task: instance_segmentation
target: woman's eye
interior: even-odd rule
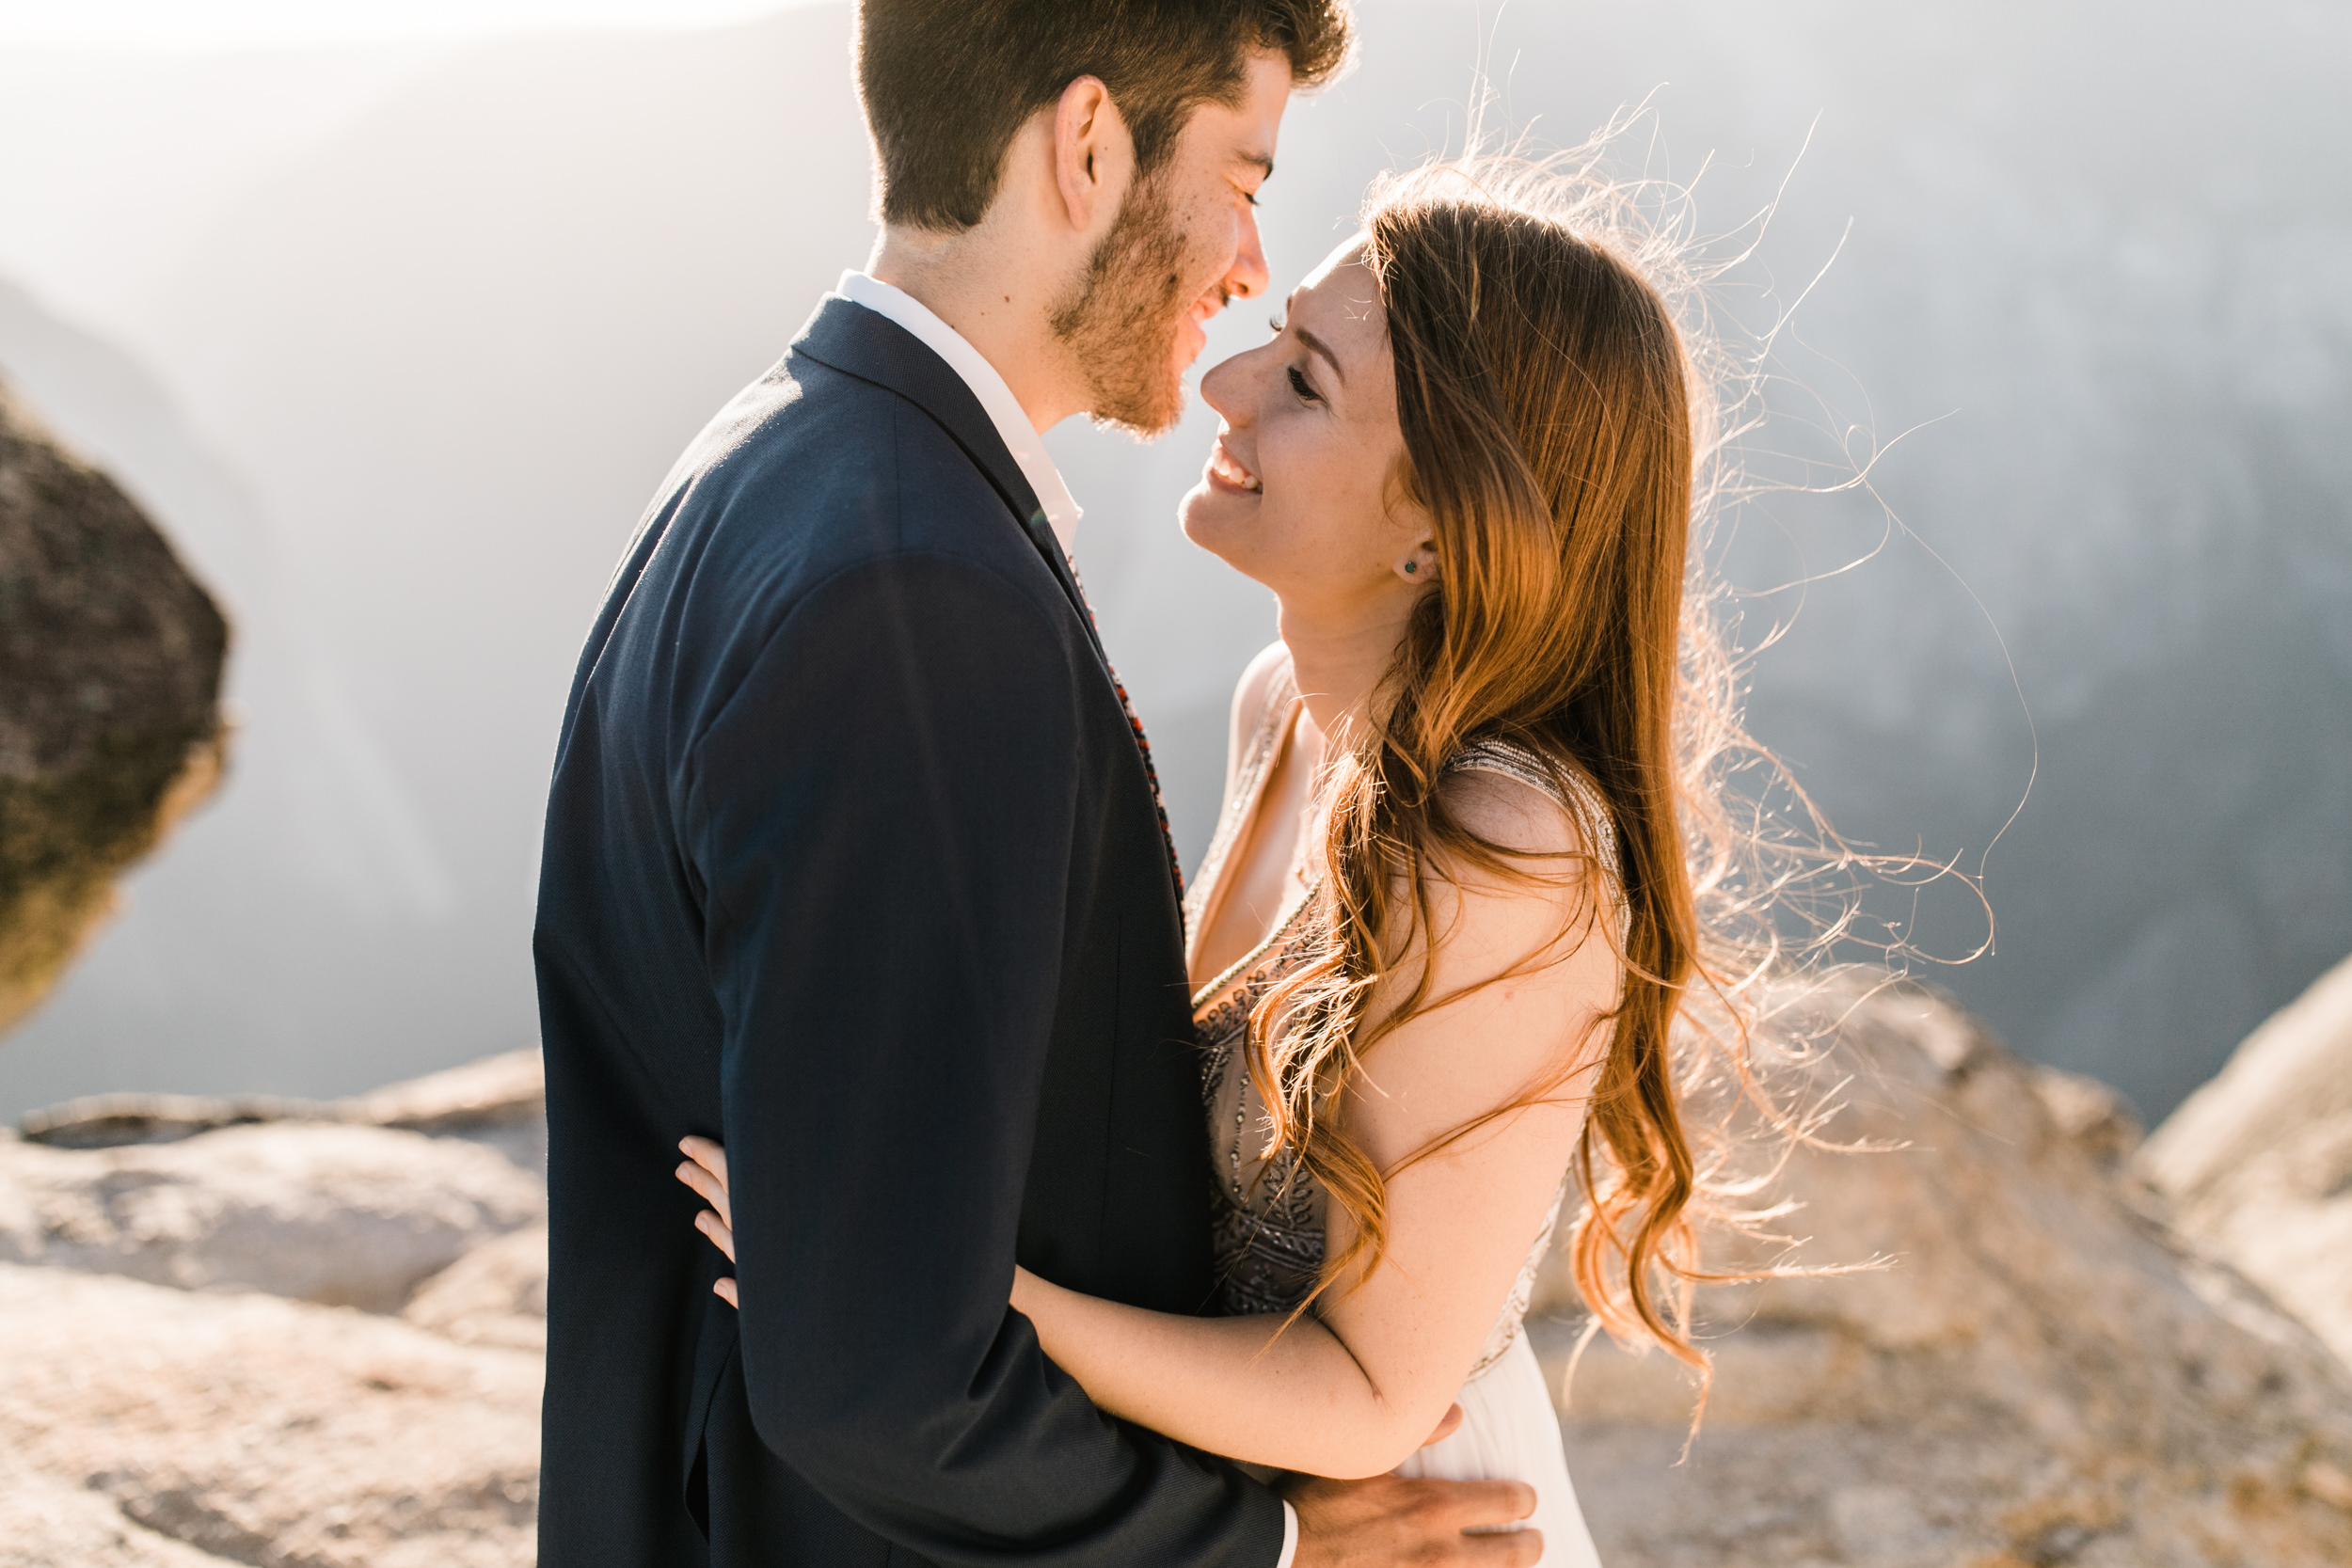
[[[1285,330],[1286,323],[1285,318],[1279,314],[1273,314],[1268,317],[1267,324],[1270,330],[1278,337]]]
[[[1304,402],[1320,402],[1320,398],[1296,366],[1288,367],[1287,374],[1292,390]]]

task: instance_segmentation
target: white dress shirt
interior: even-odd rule
[[[888,319],[918,339],[958,373],[981,404],[1035,494],[1066,556],[1073,550],[1075,531],[1081,514],[1040,436],[1000,372],[960,333],[906,292],[854,269],[844,272],[834,291],[840,295]],[[1292,1568],[1298,1545],[1299,1524],[1293,1505],[1283,1500],[1284,1542],[1274,1568]]]
[[[834,292],[893,322],[918,339],[951,367],[976,396],[1032,488],[1065,555],[1072,554],[1081,510],[1065,485],[1041,439],[1001,374],[967,340],[923,304],[898,288],[856,270],[844,271]]]

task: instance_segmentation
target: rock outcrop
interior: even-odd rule
[[[84,1149],[170,1142],[223,1128],[282,1121],[365,1125],[462,1138],[494,1147],[527,1171],[544,1168],[543,1076],[539,1053],[534,1049],[511,1052],[351,1098],[326,1101],[262,1096],[229,1097],[114,1093],[83,1098],[28,1115],[21,1125],[24,1139],[53,1148]]]
[[[385,1313],[400,1312],[425,1281],[544,1216],[542,1084],[537,1052],[517,1052],[338,1102],[104,1095],[27,1117],[23,1140],[0,1143],[0,1261],[50,1264],[195,1290],[241,1289]],[[480,1327],[494,1342],[532,1344],[531,1328]],[[489,1309],[475,1285],[460,1316],[470,1324]],[[538,1298],[518,1287],[502,1309],[507,1317]]]
[[[448,1268],[474,1247],[537,1220],[545,1209],[542,1184],[494,1151],[465,1142],[385,1128],[293,1122],[236,1127],[175,1143],[92,1151],[52,1149],[23,1142],[0,1147],[0,1259],[118,1275],[188,1290],[239,1289],[377,1312],[398,1312],[421,1282]]]
[[[2175,1204],[2181,1231],[2201,1249],[2257,1282],[2352,1364],[2352,960],[2347,958],[2246,1039],[2221,1072],[2180,1106],[2140,1149],[2135,1165],[2141,1176]]]
[[[1705,1425],[1682,1465],[1692,1386],[1663,1355],[1631,1356],[1597,1340],[1576,1371],[1566,1421],[1573,1473],[1611,1568],[1844,1563],[1883,1568],[2312,1568],[2352,1561],[2352,1379],[2314,1338],[2245,1282],[2183,1253],[2116,1170],[2130,1124],[2095,1086],[2038,1072],[2009,1056],[1956,1007],[1916,987],[1824,993],[1815,1005],[1845,1019],[1816,1082],[1848,1081],[1824,1138],[1883,1148],[1868,1154],[1799,1148],[1785,1173],[1805,1264],[1886,1261],[1869,1272],[1775,1279],[1716,1291],[1708,1310],[1718,1373]],[[1561,1371],[1576,1330],[1573,1288],[1554,1275],[1537,1346]]]
[[[133,1523],[111,1498],[99,1492],[9,1464],[0,1465],[0,1568],[220,1568],[221,1560]]]
[[[1681,1465],[1692,1389],[1671,1363],[1595,1345],[1577,1372],[1566,1430],[1581,1495],[1610,1568],[2315,1568],[2352,1560],[2352,1380],[2321,1343],[2249,1283],[2174,1244],[2161,1200],[2127,1175],[2134,1129],[2111,1093],[2016,1063],[1954,1006],[1916,987],[1826,989],[1808,1004],[1842,1020],[1812,1082],[1845,1086],[1826,1138],[1883,1147],[1875,1154],[1799,1148],[1785,1172],[1810,1264],[1885,1259],[1880,1270],[1771,1280],[1715,1293],[1709,1331],[1720,1371],[1706,1426]],[[538,1220],[536,1060],[525,1053],[262,1122],[265,1102],[106,1100],[29,1119],[43,1143],[0,1141],[1,1234],[36,1264],[0,1261],[0,1567],[214,1568],[224,1562],[322,1568],[521,1567],[532,1559],[537,1392],[545,1337],[546,1231]],[[1574,1291],[1555,1269],[1533,1323],[1538,1349],[1559,1371],[1576,1332]],[[351,1236],[399,1238],[348,1248],[332,1240],[339,1208]],[[308,1189],[272,1193],[272,1168]],[[276,1225],[288,1259],[264,1259]]]
[[[149,520],[109,478],[63,451],[0,388],[0,1029],[17,1021],[37,1004],[109,907],[114,879],[216,784],[223,756],[217,700],[229,633],[223,617]]]
[[[73,1568],[94,1561],[181,1568],[233,1562],[281,1568],[522,1568],[532,1559],[540,1360],[531,1354],[457,1345],[392,1319],[247,1293],[210,1295],[62,1270],[0,1264],[0,1428],[10,1467],[33,1473],[40,1488],[4,1508],[29,1514],[0,1545],[0,1560]],[[111,1522],[88,1503],[109,1504]]]
[[[293,1568],[524,1568],[534,1557],[538,1395],[545,1338],[544,1133],[537,1053],[527,1051],[339,1102],[104,1096],[26,1118],[29,1138],[0,1141],[0,1568],[217,1568],[228,1562]]]
[[[483,1344],[543,1354],[546,1348],[547,1280],[548,1266],[548,1230],[541,1223],[474,1249],[417,1289],[401,1314],[406,1322],[465,1344]]]

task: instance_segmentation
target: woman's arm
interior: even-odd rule
[[[1601,932],[1580,923],[1581,943],[1555,947],[1565,910],[1591,911],[1588,883],[1534,888],[1470,874],[1432,888],[1438,942],[1431,997],[1519,968],[1528,969],[1412,1020],[1384,1038],[1343,1099],[1343,1123],[1368,1156],[1387,1171],[1388,1248],[1370,1275],[1343,1279],[1286,1330],[1279,1316],[1204,1319],[1156,1313],[1076,1293],[1017,1270],[1011,1304],[1032,1321],[1049,1358],[1073,1375],[1099,1407],[1196,1447],[1279,1468],[1342,1479],[1385,1473],[1429,1438],[1476,1358],[1539,1230],[1582,1126],[1584,1092],[1602,1037],[1593,1025],[1616,1003],[1618,960]],[[1534,850],[1575,847],[1566,819],[1533,790],[1489,774],[1464,774],[1446,785],[1457,814],[1490,839]],[[726,1245],[723,1153],[704,1144],[687,1151],[720,1174],[680,1170],[720,1211],[698,1224]],[[1539,1102],[1502,1115],[1434,1154],[1410,1160],[1434,1141],[1564,1075]],[[1375,1004],[1392,1007],[1426,950],[1410,954]],[[1332,1212],[1329,1243],[1336,1251],[1350,1239],[1344,1215]]]
[[[1194,1446],[1270,1466],[1354,1479],[1300,1462],[1303,1449],[1287,1425],[1300,1422],[1344,1433],[1385,1422],[1375,1389],[1359,1374],[1339,1339],[1311,1316],[1281,1333],[1279,1316],[1202,1319],[1148,1311],[1073,1291],[1016,1267],[1010,1305],[1030,1319],[1049,1357],[1077,1380],[1099,1408]],[[735,1255],[724,1148],[709,1140],[689,1136],[679,1147],[690,1158],[675,1173],[713,1207],[697,1216],[696,1227],[732,1261]],[[723,1276],[713,1290],[732,1306],[740,1306],[737,1280]],[[1454,1423],[1451,1410],[1436,1434],[1441,1437]],[[1193,1386],[1174,1386],[1177,1370]]]
[[[1018,1269],[1010,1304],[1030,1320],[1049,1358],[1077,1380],[1099,1408],[1197,1448],[1264,1465],[1344,1480],[1383,1473],[1403,1459],[1359,1463],[1361,1434],[1387,1432],[1401,1421],[1333,1332],[1310,1314],[1283,1331],[1284,1318],[1276,1315],[1207,1319],[1149,1311],[1068,1291]],[[1431,1422],[1423,1421],[1403,1452],[1427,1440]]]
[[[1426,1439],[1474,1363],[1540,1228],[1582,1127],[1584,1092],[1603,1037],[1594,1026],[1617,1001],[1618,960],[1604,935],[1580,922],[1581,945],[1549,947],[1548,963],[1524,965],[1557,939],[1567,909],[1591,910],[1587,881],[1563,890],[1555,863],[1549,886],[1534,888],[1473,874],[1432,887],[1438,942],[1431,997],[1525,966],[1531,969],[1412,1020],[1383,1039],[1343,1098],[1343,1124],[1367,1155],[1386,1172],[1389,1241],[1382,1261],[1367,1275],[1343,1279],[1288,1330],[1279,1316],[1207,1320],[1159,1314],[1080,1295],[1025,1274],[1017,1276],[1012,1304],[1033,1321],[1049,1357],[1073,1375],[1099,1406],[1197,1447],[1282,1468],[1343,1479],[1391,1470]],[[1464,774],[1446,784],[1455,811],[1490,839],[1534,850],[1577,847],[1565,818],[1532,789],[1490,774]],[[1554,1079],[1566,1079],[1537,1103],[1505,1114],[1436,1153],[1410,1160],[1435,1141]],[[1393,1006],[1423,956],[1411,952],[1375,1005]],[[1336,1252],[1350,1239],[1345,1217],[1333,1207],[1328,1243]]]
[[[1431,884],[1436,945],[1431,998],[1505,974],[1461,999],[1421,1014],[1384,1037],[1342,1098],[1343,1125],[1384,1172],[1389,1242],[1378,1267],[1338,1281],[1309,1316],[1206,1319],[1159,1313],[1080,1294],[1016,1269],[1011,1304],[1032,1321],[1045,1352],[1104,1410],[1201,1449],[1282,1469],[1343,1479],[1380,1474],[1404,1462],[1446,1414],[1522,1266],[1582,1129],[1585,1089],[1605,1037],[1597,1026],[1617,1000],[1618,958],[1597,926],[1589,879],[1563,888],[1557,864],[1543,865],[1553,880],[1534,887],[1473,872]],[[1538,851],[1577,847],[1572,825],[1536,792],[1491,774],[1469,773],[1446,784],[1456,815],[1491,840]],[[714,1205],[697,1223],[732,1258],[723,1149],[694,1138],[678,1174]],[[1375,995],[1375,1009],[1393,1007],[1429,955],[1422,941]],[[1549,1093],[1417,1160],[1432,1143],[1556,1080]],[[1332,1210],[1328,1243],[1336,1252],[1352,1238],[1344,1213]],[[1567,913],[1576,915],[1568,942],[1558,942]]]

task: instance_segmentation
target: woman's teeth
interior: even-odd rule
[[[1255,491],[1261,487],[1259,480],[1232,460],[1219,445],[1212,451],[1211,468],[1217,476],[1232,484],[1245,489]]]

